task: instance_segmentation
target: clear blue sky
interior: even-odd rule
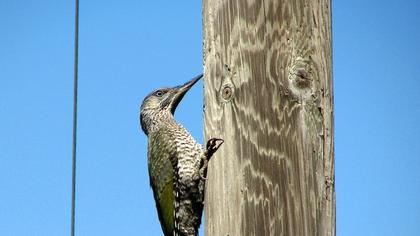
[[[157,87],[177,85],[202,71],[201,1],[80,1],[80,50],[77,213],[76,235],[161,235],[147,173],[146,158],[146,138],[139,128],[138,119],[139,104],[145,95]],[[337,235],[420,235],[420,1],[351,1],[335,1],[333,8],[335,129],[337,216]],[[39,1],[0,0],[0,236],[69,235],[70,224],[72,88],[72,73],[74,6],[72,1],[43,0]],[[184,99],[175,115],[193,134],[198,140],[202,140],[202,81]]]

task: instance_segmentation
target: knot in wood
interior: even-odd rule
[[[299,68],[296,70],[295,79],[296,86],[302,89],[310,87],[311,83],[311,81],[309,73],[303,68]]]
[[[230,101],[233,97],[233,86],[230,84],[227,84],[223,85],[221,92],[221,97],[222,97],[224,101]]]
[[[289,69],[289,88],[292,93],[294,97],[298,98],[300,100],[310,100],[315,86],[314,81],[312,69],[313,69],[311,60],[300,57],[296,57],[291,65]]]

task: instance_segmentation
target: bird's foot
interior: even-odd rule
[[[207,180],[207,176],[206,178],[207,173],[207,169],[208,163],[213,154],[217,151],[222,144],[223,144],[224,140],[219,138],[212,138],[207,141],[205,154],[203,158],[203,163],[200,169],[200,177],[205,180]]]
[[[208,162],[212,156],[219,148],[224,142],[224,140],[219,138],[212,138],[208,140],[206,146],[206,158]]]

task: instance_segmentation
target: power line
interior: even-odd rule
[[[77,108],[78,86],[78,42],[79,20],[79,0],[75,0],[75,23],[74,54],[74,79],[73,112],[73,130],[72,153],[72,180],[71,203],[71,236],[75,236],[75,213],[76,179],[76,149],[77,127]]]

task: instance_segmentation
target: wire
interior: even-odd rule
[[[74,98],[73,105],[73,128],[72,151],[72,179],[71,202],[71,236],[75,236],[75,210],[76,204],[75,200],[76,192],[76,149],[77,127],[77,108],[78,86],[78,48],[79,14],[79,0],[75,0],[75,23],[74,54],[74,91],[73,100]]]

